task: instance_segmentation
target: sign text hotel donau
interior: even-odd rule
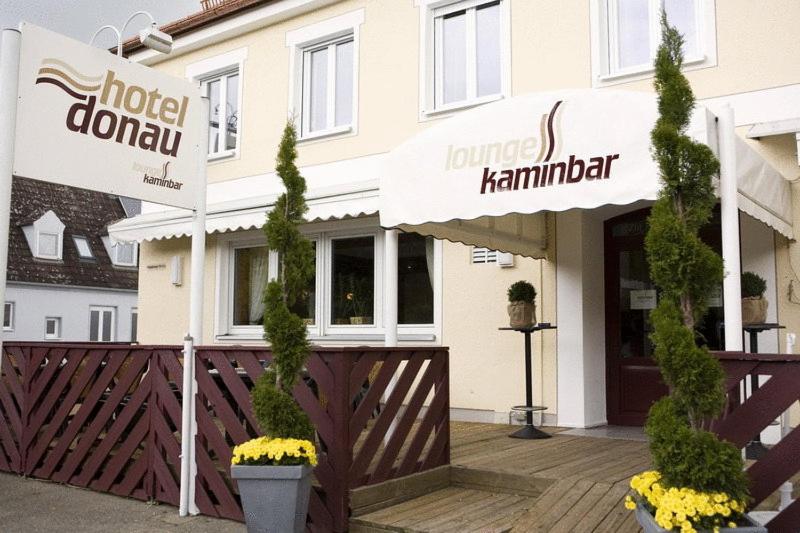
[[[190,83],[118,57],[105,50],[93,47],[29,24],[23,24],[14,175],[115,194],[178,207],[195,208],[200,134],[200,90]]]

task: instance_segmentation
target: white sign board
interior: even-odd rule
[[[106,51],[23,22],[21,47],[14,175],[130,197],[175,207],[196,208],[198,178],[201,101],[199,88],[185,80],[170,76],[111,54]]]
[[[647,289],[643,290],[630,290],[630,310],[651,310],[656,308],[657,304],[657,291],[654,289]]]

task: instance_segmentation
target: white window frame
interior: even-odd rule
[[[45,325],[44,340],[58,340],[62,338],[62,317],[45,317]],[[47,331],[48,322],[54,321],[55,325],[55,331],[53,334],[49,334]]]
[[[352,34],[345,35],[316,45],[304,48],[302,52],[302,76],[301,105],[299,137],[305,139],[316,138],[350,132],[353,128],[353,124],[336,125],[336,90],[337,58],[336,49],[339,45],[355,42]],[[326,127],[320,130],[311,131],[311,54],[327,48],[327,71],[326,108],[327,112]],[[353,108],[351,112],[355,112],[356,104],[353,100]],[[353,44],[353,51],[355,54],[355,44]],[[352,75],[356,75],[355,70]]]
[[[303,142],[326,139],[332,137],[344,137],[353,136],[358,133],[359,72],[360,28],[364,21],[365,9],[361,8],[320,22],[286,32],[286,46],[290,49],[289,58],[289,100],[288,115],[298,121],[298,142]],[[307,107],[308,103],[303,96],[308,94],[307,55],[326,46],[332,46],[353,39],[353,75],[352,120],[351,125],[335,126],[335,70],[336,58],[329,48],[328,59],[328,127],[323,130],[308,132],[306,121],[309,116]]]
[[[113,243],[111,247],[112,253],[112,262],[115,266],[128,267],[138,267],[138,242],[122,243],[117,243]],[[122,246],[127,246],[129,245],[133,247],[132,258],[132,262],[127,262],[119,260],[119,252]]]
[[[4,318],[2,330],[7,332],[14,331],[15,321],[15,301],[6,301],[4,304]],[[5,324],[5,306],[9,306],[10,311],[8,316],[9,320],[9,324],[7,327]]]
[[[225,160],[238,159],[240,155],[243,138],[244,110],[243,90],[244,82],[244,66],[248,53],[248,47],[243,47],[187,65],[185,72],[185,77],[194,83],[199,84],[205,95],[207,82],[237,73],[239,77],[238,90],[239,115],[237,119],[237,128],[236,147],[208,154],[208,163]],[[226,100],[227,83],[220,82],[220,103]],[[220,128],[218,135],[224,139],[223,129]],[[219,144],[224,147],[224,142]]]
[[[91,243],[88,237],[83,235],[73,235],[72,238],[79,257],[80,259],[87,260],[95,259],[95,256],[91,246]],[[81,240],[85,242],[88,248],[89,252],[89,256],[86,256],[81,253],[81,249],[78,243]]]
[[[90,342],[116,342],[117,326],[117,311],[116,307],[108,306],[97,306],[93,305],[89,307],[89,337],[91,340],[91,314],[93,311],[97,311],[99,315],[98,326],[98,340]],[[110,339],[107,341],[101,339],[103,327],[103,315],[105,311],[111,311],[111,318]]]
[[[383,290],[384,280],[384,232],[374,217],[352,220],[307,224],[302,230],[308,238],[316,242],[317,250],[316,258],[315,323],[308,326],[309,339],[322,344],[353,341],[382,343],[385,332],[383,319],[385,295]],[[332,324],[332,249],[334,240],[359,237],[372,236],[375,244],[374,279],[374,310],[373,325]],[[233,270],[234,249],[266,244],[263,234],[258,229],[220,236],[217,243],[217,257],[215,319],[215,340],[220,342],[251,341],[263,342],[263,328],[259,326],[232,326]],[[434,297],[433,324],[399,325],[398,330],[402,341],[404,337],[415,342],[441,342],[442,306],[442,242],[434,240]],[[270,280],[277,269],[278,255],[270,251]]]
[[[477,86],[475,35],[475,9],[486,4],[493,3],[497,0],[415,0],[415,5],[419,6],[420,22],[420,76],[419,98],[420,104],[419,117],[422,121],[448,115],[453,112],[498,100],[511,96],[511,15],[510,0],[500,0],[500,45],[501,91],[497,94],[478,97],[475,94]],[[467,47],[467,96],[465,100],[437,106],[437,92],[442,86],[440,72],[436,71],[437,37],[441,32],[436,32],[436,26],[445,14],[465,10],[472,10],[473,15],[467,17],[467,40],[472,45]]]
[[[591,0],[590,7],[592,54],[592,78],[594,87],[608,86],[651,78],[655,72],[651,64],[619,70],[613,68],[617,61],[616,55],[618,52],[616,27],[617,19],[614,12],[617,0]],[[696,15],[696,24],[698,35],[699,54],[684,58],[684,70],[688,71],[717,66],[717,45],[715,0],[695,0],[697,4]],[[660,40],[660,26],[659,17],[660,9],[653,9],[653,5],[662,4],[662,0],[649,0],[651,4],[650,15],[650,47],[652,60]]]

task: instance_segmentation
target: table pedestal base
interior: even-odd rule
[[[509,434],[509,437],[513,438],[526,439],[544,439],[553,437],[551,435],[538,429],[532,425],[525,425],[520,429],[513,433]]]

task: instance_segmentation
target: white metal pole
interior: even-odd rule
[[[719,154],[720,164],[720,180],[722,252],[725,274],[723,283],[725,338],[725,350],[730,351],[743,351],[741,300],[741,291],[740,236],[737,194],[738,194],[737,182],[734,111],[728,104],[720,109],[718,116]]]
[[[398,231],[390,229],[385,231],[384,240],[384,307],[383,312],[385,336],[385,347],[397,347],[398,343]],[[396,387],[397,375],[395,374],[391,379],[384,394],[384,402],[386,402]],[[388,443],[395,429],[398,420],[394,418],[384,437],[384,443]]]
[[[187,516],[189,508],[190,476],[191,469],[190,464],[192,454],[191,449],[192,438],[186,438],[185,435],[191,435],[192,431],[192,410],[188,401],[183,401],[182,406],[181,449],[181,466],[180,489],[179,512],[179,516]],[[183,381],[182,388],[185,400],[187,392],[191,397],[192,383],[192,376],[189,371],[190,361],[193,357],[193,346],[192,337],[187,334],[184,339],[183,351],[184,365]]]
[[[4,29],[0,38],[0,303],[4,304],[5,300],[10,216],[16,120],[18,90],[21,32],[15,29]],[[0,333],[0,354],[2,354],[2,337]],[[2,364],[2,357],[0,357],[0,367]]]
[[[780,500],[778,511],[782,511],[792,504],[793,484],[790,480],[782,484],[779,490]],[[788,409],[780,416],[781,428],[781,439],[787,437],[791,430]],[[796,335],[793,333],[787,333],[786,338],[786,354],[793,354],[796,340]]]
[[[201,108],[201,127],[200,144],[198,152],[197,197],[196,207],[193,213],[191,245],[189,335],[192,341],[191,352],[184,357],[184,371],[187,375],[184,380],[183,409],[184,420],[188,419],[188,428],[182,428],[182,439],[188,442],[188,456],[181,457],[182,477],[180,515],[198,514],[195,498],[196,463],[195,440],[197,429],[195,407],[196,384],[194,358],[194,347],[203,343],[203,308],[206,225],[207,152],[208,146],[209,99],[203,96]],[[188,473],[188,478],[184,484],[184,472]]]

